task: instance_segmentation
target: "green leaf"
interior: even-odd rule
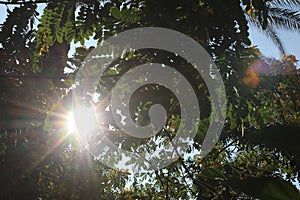
[[[223,174],[222,173],[219,169],[213,168],[206,168],[202,170],[200,174],[200,176],[203,176],[204,177],[213,179],[218,178],[223,178]]]
[[[113,17],[115,17],[117,19],[121,19],[121,13],[119,9],[116,7],[114,6],[110,8],[110,11]]]
[[[60,43],[64,42],[63,41],[63,32],[61,30],[57,30],[56,35],[56,40]]]
[[[234,185],[236,189],[244,193],[252,196],[258,198],[265,200],[298,200],[300,199],[300,195],[299,191],[295,188],[295,186],[290,183],[279,178],[269,177],[259,177],[255,178],[250,178],[243,180],[236,181],[233,185]]]

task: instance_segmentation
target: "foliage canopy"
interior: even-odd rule
[[[150,0],[141,1],[133,0],[125,1],[121,0],[101,1],[92,0],[60,1],[24,1],[0,1],[2,5],[16,5],[7,9],[7,17],[1,26],[0,35],[0,110],[1,114],[0,119],[0,199],[9,199],[121,199],[299,199],[300,195],[298,190],[292,183],[299,182],[300,158],[300,150],[298,142],[300,138],[300,73],[296,66],[297,61],[294,55],[283,55],[281,60],[266,58],[250,43],[248,30],[250,22],[259,27],[276,43],[280,50],[284,53],[282,42],[276,33],[276,28],[292,29],[299,32],[300,24],[300,1],[258,0],[204,0],[194,1],[166,0],[162,1]],[[86,56],[92,51],[93,47],[86,47],[87,41],[93,39],[99,44],[110,36],[132,28],[148,26],[163,27],[179,31],[191,37],[205,48],[219,68],[226,88],[227,100],[226,122],[220,139],[207,157],[200,158],[198,154],[209,123],[211,110],[208,90],[203,80],[187,62],[172,53],[150,49],[130,53],[112,63],[106,72],[107,77],[100,81],[98,87],[101,98],[98,106],[105,117],[102,122],[103,127],[115,126],[111,113],[105,109],[109,102],[105,102],[119,77],[133,67],[148,62],[162,63],[174,67],[189,80],[197,95],[201,111],[201,120],[194,143],[185,156],[166,168],[145,174],[131,174],[112,169],[96,161],[82,146],[74,134],[68,134],[64,126],[67,113],[71,111],[72,86],[74,82],[74,77]],[[151,85],[136,91],[130,105],[132,117],[136,116],[136,123],[147,124],[149,119],[148,112],[151,105],[158,103],[166,108],[168,115],[166,128],[160,132],[161,136],[170,139],[169,135],[176,131],[180,117],[180,106],[174,94],[164,88]],[[143,141],[135,141],[116,128],[109,131],[110,139],[128,149],[140,145],[144,145]],[[69,56],[70,46],[75,43],[79,45],[73,55]],[[71,68],[74,72],[64,73],[65,68]]]

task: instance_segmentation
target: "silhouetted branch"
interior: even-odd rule
[[[15,5],[30,4],[37,4],[44,3],[48,3],[51,1],[45,0],[40,0],[38,1],[26,1],[14,2],[0,1],[0,4],[9,5]]]
[[[59,76],[58,78],[58,76],[44,75],[44,74],[42,75],[38,73],[36,74],[0,74],[0,78],[11,78],[28,79],[57,79],[59,80],[68,78],[67,74]]]
[[[9,130],[14,129],[14,130],[26,128],[31,126],[29,125],[34,122],[37,123],[43,123],[45,119],[46,118],[33,118],[31,119],[22,119],[8,120],[4,120],[0,119],[0,130]]]

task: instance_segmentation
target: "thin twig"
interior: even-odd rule
[[[179,159],[178,159],[185,170],[188,176],[194,183],[201,184],[198,180],[194,178],[194,177],[191,173],[188,168],[185,164],[183,158],[182,160],[181,156],[178,151],[174,144],[170,135],[168,131],[166,131],[171,144],[174,148],[174,150],[177,155]]]
[[[236,142],[237,142],[237,139],[234,140],[221,149],[213,159],[215,161],[218,156],[225,150],[230,146]]]

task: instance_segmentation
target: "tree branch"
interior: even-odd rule
[[[1,74],[0,72],[0,79],[7,79],[11,78],[24,79],[53,79],[57,80],[66,79],[68,78],[68,75],[66,74],[60,75],[62,76],[51,75],[39,74],[41,73],[33,74]]]
[[[48,3],[51,1],[47,0],[40,0],[38,1],[26,1],[14,2],[0,1],[0,4],[9,5],[15,5],[30,4],[37,4],[44,3]]]
[[[35,122],[42,123],[44,122],[44,118],[35,118],[31,119],[22,119],[8,120],[4,120],[0,119],[0,130],[11,130],[22,129],[30,127],[30,123]]]

